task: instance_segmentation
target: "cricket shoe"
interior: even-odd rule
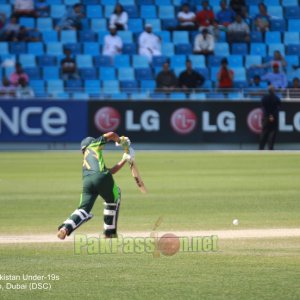
[[[118,238],[118,234],[104,234],[104,238],[107,239]]]
[[[61,228],[60,228],[57,234],[57,237],[62,240],[64,240],[68,233],[68,232],[67,228],[63,227]]]

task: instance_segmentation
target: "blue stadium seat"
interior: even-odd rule
[[[86,42],[95,42],[96,40],[96,35],[93,31],[89,30],[84,30],[79,32],[79,40],[81,43]]]
[[[271,19],[271,30],[274,31],[278,31],[283,32],[285,31],[286,23],[285,25],[285,20],[281,19]]]
[[[109,56],[105,56],[101,55],[99,56],[95,56],[94,59],[94,63],[95,67],[110,67],[112,64],[111,57]]]
[[[259,43],[263,42],[263,37],[261,32],[259,31],[251,31],[250,34],[250,39],[252,43]]]
[[[30,86],[31,86],[35,93],[35,94],[40,93],[44,93],[45,91],[45,84],[44,80],[37,80],[34,79],[30,80]]]
[[[185,67],[181,66],[181,67],[170,68],[173,69],[174,72],[177,77],[179,77],[182,72],[185,71]]]
[[[152,60],[152,66],[155,67],[159,67],[161,68],[163,64],[167,61],[168,61],[168,57],[163,55],[161,56],[154,56]]]
[[[287,54],[290,55],[296,55],[300,56],[300,45],[298,44],[289,44],[291,45],[287,45]]]
[[[285,16],[288,20],[291,19],[299,19],[300,17],[300,10],[299,6],[289,6],[291,7],[286,7],[285,10]]]
[[[175,13],[174,6],[170,5],[161,5],[159,6],[158,7],[158,15],[160,19],[174,19],[175,17]]]
[[[135,0],[119,0],[119,3],[123,6],[128,6],[135,5]]]
[[[99,79],[104,80],[115,80],[116,78],[116,73],[114,68],[110,67],[100,67],[99,74]]]
[[[124,81],[120,81],[120,87],[122,92],[132,92],[137,90],[138,88],[138,84],[136,80],[122,80]]]
[[[189,55],[188,58],[189,59],[191,60],[193,68],[206,68],[205,57],[202,55]]]
[[[25,19],[25,17],[21,17],[20,19],[19,17],[19,24],[22,26],[24,26],[29,29],[34,29],[36,27],[35,24],[35,20],[34,18],[30,18],[26,17]]]
[[[96,68],[80,68],[79,71],[80,76],[82,79],[89,80],[94,80],[98,79],[98,76]]]
[[[13,54],[23,54],[27,53],[26,44],[25,42],[11,42],[10,45],[10,53]]]
[[[39,80],[41,79],[40,68],[36,67],[24,67],[24,71],[29,77],[31,82],[31,80]]]
[[[171,19],[163,19],[162,22],[162,29],[165,30],[175,30],[178,25],[178,23],[177,19],[173,18]]]
[[[77,55],[76,58],[76,63],[78,68],[91,68],[93,67],[92,56],[87,54],[83,54],[81,55]]]
[[[250,53],[251,55],[255,55],[266,56],[266,45],[262,43],[252,43],[250,46]]]
[[[98,5],[87,5],[86,8],[86,14],[89,19],[99,19],[103,18],[102,10],[102,6]]]
[[[76,43],[77,41],[77,32],[72,30],[64,30],[60,32],[60,41],[63,43]]]
[[[170,56],[174,55],[174,47],[173,43],[163,43],[161,46],[162,55],[170,57]]]
[[[233,43],[231,46],[231,53],[234,55],[247,55],[248,53],[248,45],[245,43]]]
[[[118,31],[118,35],[119,35],[123,42],[130,43],[134,42],[133,41],[133,39],[132,32],[128,31]]]
[[[48,93],[55,95],[55,94],[64,92],[64,85],[62,80],[58,79],[56,80],[48,80],[46,81],[47,89]]]
[[[44,43],[55,42],[59,41],[58,40],[58,35],[57,31],[51,30],[53,31],[43,31],[42,34],[42,38]]]
[[[66,87],[68,91],[80,91],[82,89],[83,85],[82,81],[78,79],[76,80],[67,80],[66,83]]]
[[[284,56],[285,52],[285,48],[284,44],[280,43],[276,44],[269,44],[268,47],[268,55],[271,56],[275,53],[273,52],[277,50],[280,51]]]
[[[114,10],[114,6],[115,8],[114,4],[113,6],[110,0],[108,0],[110,3],[104,6],[104,14],[105,18],[109,18],[110,17]],[[104,4],[103,1],[103,0],[102,1],[102,5]]]
[[[257,5],[251,5],[248,7],[249,15],[252,19],[253,18],[259,13],[259,10]]]
[[[145,68],[149,67],[149,63],[148,60],[146,56],[137,55],[133,55],[132,58],[132,64],[134,68]]]
[[[156,6],[152,5],[141,5],[140,10],[140,17],[143,19],[152,19],[157,18],[157,15]]]
[[[299,32],[285,32],[284,35],[284,44],[286,45],[291,44],[295,44],[300,43],[299,34]]]
[[[134,5],[124,5],[124,9],[127,13],[129,18],[138,18],[139,16],[138,8]]]
[[[149,98],[149,94],[146,92],[133,92],[132,94],[131,92],[130,99],[133,100],[148,100]]]
[[[148,67],[149,68],[136,68],[135,71],[135,78],[137,78],[139,80],[152,80],[153,78],[152,70]]]
[[[69,49],[71,51],[72,55],[77,55],[82,53],[81,44],[79,43],[67,43],[69,44],[65,44],[63,47],[63,49]]]
[[[208,81],[210,77],[209,78],[210,73],[209,75],[209,69],[205,67],[200,68],[196,67],[195,70],[197,72],[202,75],[205,79],[207,81]]]
[[[190,100],[198,101],[202,100],[206,100],[206,94],[202,92],[203,93],[191,93],[189,97]]]
[[[82,92],[76,92],[72,94],[72,99],[77,100],[89,100],[90,98],[89,94]]]
[[[136,18],[138,19],[129,19],[128,22],[128,30],[134,33],[141,33],[143,30],[143,24],[142,19]]]
[[[63,54],[63,48],[61,43],[59,42],[50,42],[46,44],[47,50],[47,52],[45,52],[49,55],[60,56]]]
[[[70,97],[69,93],[63,92],[61,93],[59,93],[55,94],[55,98],[61,100],[69,100],[70,98]]]
[[[9,46],[8,42],[2,42],[1,40],[0,45],[0,53],[1,55],[5,55],[9,54]]]
[[[122,68],[118,68],[118,77],[119,81],[124,81],[131,80],[129,81],[135,80],[135,76],[134,69],[130,67],[120,67]]]
[[[193,49],[191,44],[179,44],[175,45],[175,53],[178,54],[187,54],[185,55],[191,54],[193,53]]]
[[[154,5],[154,0],[137,0],[137,4],[140,5]]]
[[[300,24],[300,20],[288,20],[288,31],[291,32],[299,32]]]
[[[4,13],[6,17],[11,16],[12,10],[12,6],[9,4],[2,4],[1,2],[0,7],[0,12]]]
[[[23,67],[34,67],[36,66],[36,62],[35,55],[31,54],[20,54],[19,56],[19,60]]]
[[[116,100],[128,100],[129,97],[128,97],[127,93],[121,92],[119,93],[115,93],[117,94],[112,95],[111,99]]]
[[[52,66],[56,65],[56,57],[51,55],[42,55],[37,57],[38,65],[41,67]]]
[[[150,24],[152,25],[152,29],[154,33],[159,32],[157,31],[161,31],[161,20],[157,18],[155,19],[145,19],[145,24]]]
[[[171,40],[171,36],[169,31],[164,30],[162,31],[156,32],[156,36],[157,34],[161,39],[162,43],[166,43],[165,42],[169,43]]]
[[[169,99],[174,101],[175,100],[180,100],[178,101],[185,100],[186,100],[187,97],[185,93],[179,92],[173,92],[175,93],[171,93],[169,97]]]
[[[76,0],[64,0],[65,5],[69,6],[73,6],[75,4],[79,2]]]
[[[228,59],[228,64],[232,66],[239,67],[243,67],[243,56],[241,55],[230,55],[226,58]]]
[[[101,46],[102,45],[104,44],[104,40],[105,36],[109,33],[105,31],[101,31],[99,32],[98,33],[98,42]]]
[[[299,64],[299,56],[297,55],[286,55],[285,58],[287,63],[287,67],[290,69],[294,66],[298,66]]]
[[[282,4],[284,7],[293,6],[297,6],[298,4],[298,0],[282,0]]]
[[[44,53],[44,47],[43,43],[39,42],[31,42],[27,43],[27,49],[28,53],[36,55],[43,55]]]
[[[187,44],[191,43],[189,41],[189,35],[187,31],[173,31],[173,42],[175,45],[178,44]]]
[[[119,85],[119,81],[117,80],[104,80],[103,83],[103,93],[106,94],[115,94],[120,93]]]
[[[215,46],[215,52],[214,50],[215,55],[219,56],[223,56],[224,57],[230,55],[229,50],[229,44],[227,43],[216,43]]]
[[[98,80],[85,80],[84,83],[85,92],[89,93],[90,94],[95,94],[100,93],[101,85],[100,81]]]
[[[165,5],[171,5],[172,4],[172,0],[154,0],[156,6]]]
[[[92,31],[96,32],[101,31],[107,31],[107,23],[106,19],[92,19],[91,22],[91,27]]]
[[[282,19],[283,17],[283,11],[281,6],[279,5],[273,5],[276,3],[272,3],[272,4],[267,6],[268,12],[272,19],[273,18],[278,18]],[[272,0],[271,0],[272,2],[274,1]]]
[[[48,80],[55,80],[60,78],[59,69],[55,66],[48,66],[43,68],[43,79]]]
[[[185,69],[186,60],[186,56],[184,55],[175,55],[170,58],[170,66],[172,69],[177,68],[183,68]]]
[[[141,80],[140,83],[140,90],[143,92],[152,92],[154,91],[156,87],[156,83],[155,80]]]
[[[122,50],[123,54],[132,55],[137,53],[136,47],[136,43],[125,43],[124,45],[123,43],[123,48]]]
[[[210,68],[213,67],[220,67],[221,63],[221,61],[223,58],[223,56],[218,56],[212,55],[208,57],[208,65]]]
[[[94,42],[86,42],[88,43],[83,43],[83,52],[84,54],[88,54],[92,56],[98,56],[100,52],[99,45],[98,43]]]
[[[265,40],[266,44],[274,44],[274,43],[276,44],[281,43],[281,33],[279,32],[267,31],[269,32],[266,32],[265,36]]]
[[[131,65],[130,60],[130,56],[128,55],[116,55],[113,60],[113,63],[116,68],[125,67],[130,67]]]
[[[261,65],[262,63],[262,57],[258,55],[247,55],[245,58],[245,67],[248,68],[254,65]]]
[[[153,100],[166,100],[168,99],[168,95],[163,93],[152,92],[154,93],[150,93],[150,98]]]
[[[62,4],[53,4],[55,5],[51,5],[50,14],[52,18],[57,19],[61,19],[64,15],[66,12],[66,6]]]
[[[102,1],[100,0],[84,0],[82,1],[84,5],[96,5],[100,3]]]

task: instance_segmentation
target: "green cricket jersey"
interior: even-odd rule
[[[102,153],[104,146],[107,142],[105,137],[101,136],[93,141],[86,149],[84,153],[83,164],[83,177],[93,174],[100,173],[107,173],[108,171],[105,165]]]

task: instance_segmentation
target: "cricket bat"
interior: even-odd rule
[[[129,165],[132,175],[135,180],[136,183],[138,187],[142,193],[147,193],[147,190],[144,184],[138,169],[137,166],[136,162],[133,159],[133,161],[129,163]],[[128,153],[129,153],[129,149],[125,149],[125,152]]]

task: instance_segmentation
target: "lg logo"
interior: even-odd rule
[[[249,112],[247,119],[247,124],[249,128],[253,133],[260,134],[262,129],[262,124],[263,112],[261,108],[256,108]]]
[[[114,131],[115,130],[119,127],[121,121],[121,117],[118,111],[115,109],[111,107],[103,107],[96,112],[94,119],[94,121],[96,128],[102,132]]]
[[[171,126],[175,132],[179,133],[180,134],[187,134],[191,132],[195,129],[197,122],[197,118],[193,111],[187,108],[180,108],[173,112],[172,116],[171,117]]]

